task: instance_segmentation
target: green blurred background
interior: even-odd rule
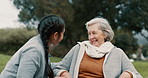
[[[112,27],[115,33],[114,40],[113,38],[112,43],[118,47],[122,48],[127,55],[130,59],[134,60],[133,64],[134,64],[136,68],[144,77],[144,78],[148,78],[148,46],[148,0],[11,0],[12,3],[13,1],[13,6],[17,8],[19,11],[18,18],[19,18],[17,22],[24,23],[22,24],[26,25],[19,28],[4,28],[0,29],[0,60],[1,58],[0,67],[0,72],[4,67],[6,63],[15,52],[28,40],[32,37],[38,34],[36,28],[39,21],[42,17],[47,15],[50,14],[55,14],[61,17],[65,20],[66,26],[66,30],[64,38],[62,42],[56,47],[52,50],[51,55],[55,57],[54,59],[59,59],[57,60],[52,60],[55,61],[60,61],[71,48],[73,46],[79,41],[82,41],[87,39],[87,32],[85,27],[85,23],[91,19],[95,17],[102,17],[107,19]],[[140,40],[138,39],[142,38],[145,40]]]

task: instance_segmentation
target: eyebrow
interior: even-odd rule
[[[97,31],[93,31],[91,32],[95,32]],[[90,31],[86,32],[89,33],[89,32]]]

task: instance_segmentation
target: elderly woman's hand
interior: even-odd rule
[[[65,71],[61,73],[60,77],[63,78],[61,77],[68,78],[72,78],[69,73],[70,72]]]
[[[132,73],[131,73],[127,71],[126,71],[122,73],[119,78],[133,78]]]

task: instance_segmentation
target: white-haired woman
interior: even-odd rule
[[[114,33],[111,27],[106,19],[102,18],[95,18],[86,23],[86,28],[88,32],[88,41],[78,42],[78,44],[73,47],[69,52],[63,59],[60,65],[56,67],[57,68],[53,71],[57,72],[55,74],[60,76],[70,78],[70,76],[73,78],[142,78],[142,77],[136,70],[133,65],[129,60],[125,53],[119,48],[118,48],[115,46],[110,42],[113,38],[114,37]]]

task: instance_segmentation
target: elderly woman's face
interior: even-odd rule
[[[97,25],[99,24],[93,24],[89,26],[88,27],[88,37],[91,44],[97,47],[98,47],[102,44],[104,43],[105,36],[101,30],[99,29]]]

